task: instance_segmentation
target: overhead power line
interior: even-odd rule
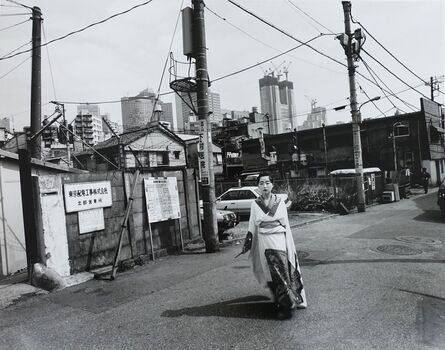
[[[316,52],[321,55],[345,67],[347,67],[347,65],[328,55],[315,48],[307,43],[306,43],[292,35],[288,33],[284,30],[280,28],[268,21],[257,15],[251,11],[245,8],[234,1],[232,0],[227,0],[232,4],[253,17],[274,29],[280,32],[286,36],[294,40]]]
[[[283,50],[278,49],[259,39],[246,31],[240,27],[234,24],[225,17],[222,16],[211,9],[206,4],[206,9],[215,16],[231,26],[244,34],[250,38],[275,51],[280,52]],[[343,74],[343,72],[336,71],[327,67],[324,67],[307,60],[291,55],[288,56],[292,58],[306,63],[320,68],[325,69],[338,74]]]
[[[429,83],[415,73],[403,63],[382,44],[366,29],[361,22],[357,21],[351,16],[352,22],[355,23],[359,24],[370,37],[383,49],[393,58],[407,70],[411,73],[416,77],[422,81],[423,83],[427,84]]]
[[[11,3],[13,3],[19,6],[20,7],[22,7],[32,10],[32,8],[28,6],[14,0],[5,0]]]
[[[25,46],[29,45],[33,42],[31,41],[29,41],[27,42],[13,50],[6,54],[1,57],[6,57],[6,56],[10,55],[16,51],[17,51],[24,47]],[[27,50],[30,51],[32,50]],[[1,61],[1,58],[0,59]]]
[[[126,10],[119,12],[107,17],[104,19],[90,24],[82,28],[68,33],[60,37],[51,40],[39,46],[42,46],[40,47],[46,46],[57,41],[59,41],[75,34],[77,34],[86,30],[92,27],[103,23],[116,17],[120,16],[129,12],[135,9],[151,3],[154,0],[149,0],[134,6]],[[30,51],[33,49],[28,49],[30,50],[26,50],[15,53],[15,54],[0,58],[0,60],[3,60],[11,58],[22,54]]]
[[[0,32],[20,25],[30,21],[31,20],[30,18],[28,19],[23,21],[15,24],[13,25],[8,26],[3,28],[0,28]]]
[[[301,12],[313,21],[322,27],[330,32],[330,33],[335,34],[335,33],[318,21],[310,15],[304,11],[294,3],[290,0],[287,1],[295,8],[299,11]]]
[[[360,49],[375,61],[381,66],[388,72],[404,84],[408,87],[415,91],[424,97],[428,99],[429,99],[428,97],[410,85],[403,80],[394,73],[378,60],[364,49]]]
[[[299,48],[316,39],[321,37],[321,35],[318,35],[301,44],[283,52],[267,59],[239,70],[223,76],[217,78],[211,81],[211,83],[224,79],[229,77],[243,72],[253,68],[270,61],[275,59],[288,53]]]
[[[361,57],[360,58],[361,60],[371,76],[374,80],[376,84],[391,104],[396,108],[398,108],[398,107],[394,105],[394,104],[387,94],[388,90],[392,94],[394,92],[389,88],[387,84],[383,82],[383,81],[372,68],[370,68],[366,61]],[[418,109],[414,106],[403,100],[396,95],[393,96],[395,97],[409,108],[414,111]],[[376,78],[386,87],[387,91],[383,89],[377,81]]]
[[[20,63],[19,64],[15,66],[10,70],[6,73],[0,76],[0,80],[2,79],[11,73],[15,70],[17,69],[31,58],[31,56],[28,57]]]

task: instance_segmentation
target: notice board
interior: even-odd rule
[[[180,209],[179,196],[176,177],[152,177],[148,178],[144,178],[144,185],[147,208],[148,219],[150,223],[180,218]]]

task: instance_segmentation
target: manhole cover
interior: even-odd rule
[[[401,245],[383,245],[377,247],[376,250],[383,253],[394,255],[417,255],[422,253],[422,250],[418,249],[414,249],[410,247]]]
[[[442,242],[440,240],[431,238],[424,237],[410,236],[401,236],[395,238],[396,240],[408,243],[414,243],[427,244],[440,245]]]
[[[304,251],[298,251],[297,254],[299,260],[302,260],[308,257],[309,255],[309,253]]]

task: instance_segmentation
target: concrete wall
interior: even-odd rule
[[[151,224],[153,244],[155,255],[168,251],[178,250],[181,246],[180,231],[181,226],[184,242],[200,237],[198,221],[197,198],[196,194],[195,177],[192,169],[185,171],[185,182],[183,177],[184,171],[162,171],[146,173],[141,173],[136,186],[136,190],[133,196],[133,204],[128,226],[129,231],[124,232],[120,260],[135,258],[142,255],[151,255],[150,232],[146,208],[144,186],[143,179],[149,176],[168,177],[177,177],[181,215],[180,223],[176,220],[170,220]],[[130,193],[133,180],[133,174],[116,171],[112,172],[83,175],[72,175],[63,177],[63,183],[75,183],[107,180],[111,181],[112,195],[112,206],[104,209],[105,229],[89,233],[79,234],[78,213],[67,213],[66,218],[69,256],[72,272],[84,271],[111,264],[118,244],[118,240],[125,211],[127,199]]]

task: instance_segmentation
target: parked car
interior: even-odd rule
[[[239,222],[239,218],[234,212],[226,210],[221,210],[217,209],[216,212],[218,232],[218,237],[220,242],[221,241],[227,236],[226,231],[227,229],[235,227]],[[203,219],[203,210],[202,201],[200,201],[200,215],[202,221]]]
[[[437,203],[440,208],[442,216],[445,220],[445,178],[444,178],[441,183],[439,187],[438,192]]]
[[[256,186],[245,186],[243,187],[231,188],[218,197],[216,201],[216,208],[220,210],[229,210],[239,215],[250,215],[250,210],[251,204],[254,200],[260,196],[260,192]],[[287,208],[291,207],[291,202],[288,198],[288,194],[276,194],[284,200]]]

